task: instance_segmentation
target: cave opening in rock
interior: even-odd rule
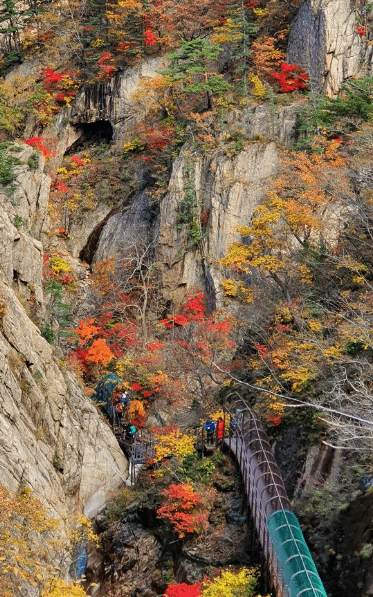
[[[66,152],[67,155],[78,151],[84,150],[86,147],[94,145],[107,144],[111,143],[113,139],[113,128],[111,122],[107,120],[99,120],[93,122],[76,125],[76,131],[81,134],[78,139],[70,146]]]

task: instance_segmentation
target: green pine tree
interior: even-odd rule
[[[171,60],[171,67],[161,73],[170,77],[170,82],[182,82],[184,93],[205,93],[207,110],[211,110],[213,106],[213,99],[214,95],[219,96],[233,87],[219,74],[214,69],[216,62],[221,51],[220,47],[212,44],[208,39],[201,38],[197,38],[189,41],[182,40],[180,43],[180,49],[167,57]]]

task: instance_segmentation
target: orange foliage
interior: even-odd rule
[[[132,424],[139,428],[143,427],[145,419],[145,410],[144,406],[142,402],[138,400],[132,400],[129,405],[128,410],[129,417]]]
[[[85,356],[85,360],[95,363],[101,363],[106,366],[113,358],[114,356],[109,347],[108,347],[104,338],[98,338],[93,341]]]
[[[278,68],[285,57],[285,53],[275,48],[276,39],[272,37],[258,37],[253,43],[251,47],[251,51],[253,55],[253,63],[255,69],[259,75],[270,75],[277,68]]]
[[[99,332],[99,328],[93,324],[94,320],[95,319],[91,318],[87,321],[80,320],[79,327],[74,331],[79,336],[81,345],[85,344],[86,342]]]
[[[186,533],[192,533],[199,532],[208,527],[208,521],[209,511],[203,506],[201,497],[194,489],[190,483],[176,485],[172,484],[162,493],[166,498],[166,503],[157,510],[157,517],[169,520],[180,537],[184,537]]]

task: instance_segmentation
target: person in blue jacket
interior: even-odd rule
[[[124,391],[120,398],[120,403],[124,404],[122,405],[124,406],[128,406],[130,402],[130,399],[128,395],[127,391]]]
[[[212,420],[210,416],[206,421],[205,425],[205,429],[207,437],[207,443],[212,443],[213,441],[215,429],[215,424],[213,420]]]

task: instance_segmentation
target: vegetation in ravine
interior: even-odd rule
[[[1,43],[0,116],[0,184],[15,210],[16,166],[25,166],[16,155],[25,144],[34,150],[26,165],[32,173],[44,162],[52,184],[49,212],[51,230],[44,257],[44,282],[48,312],[41,326],[44,338],[64,350],[66,364],[91,388],[106,372],[115,372],[133,394],[129,416],[139,429],[146,425],[151,406],[160,398],[175,408],[201,407],[205,414],[215,410],[217,392],[226,387],[244,387],[250,401],[271,427],[280,428],[294,405],[312,408],[325,427],[324,442],[330,446],[368,454],[363,462],[368,464],[373,443],[372,426],[372,303],[373,256],[371,248],[372,192],[369,176],[360,184],[357,170],[370,166],[372,151],[372,77],[349,78],[338,97],[333,99],[311,92],[308,74],[299,65],[286,62],[285,55],[289,24],[298,4],[260,1],[213,0],[175,2],[171,0],[53,1],[48,3],[6,0],[0,10]],[[299,106],[294,147],[283,152],[278,175],[251,219],[237,230],[237,240],[214,266],[224,275],[225,308],[211,313],[203,290],[194,287],[179,305],[162,300],[154,243],[129,242],[120,258],[93,264],[90,275],[97,308],[86,317],[75,320],[72,305],[79,285],[69,252],[70,235],[101,202],[110,208],[127,201],[147,180],[149,197],[155,212],[166,191],[173,161],[184,147],[183,191],[177,214],[178,233],[186,238],[185,250],[194,251],[201,262],[209,228],[210,207],[204,204],[203,189],[197,189],[194,157],[221,151],[234,158],[248,140],[230,128],[228,114],[234,110],[235,118],[249,108],[268,102],[268,114],[275,114],[278,106],[296,99]],[[153,430],[159,441],[153,463],[148,463],[146,483],[154,489],[158,520],[183,541],[207,530],[218,466],[217,457],[200,461],[187,432],[173,427]],[[57,140],[53,136],[53,123],[68,123],[70,108],[84,86],[109,87],[123,71],[150,59],[167,57],[154,78],[144,78],[133,97],[138,114],[120,149],[113,150],[108,140],[85,143],[56,165]],[[35,557],[32,533],[21,533],[25,525],[46,539],[45,551],[63,548],[49,543],[53,524],[26,488],[15,497],[4,490],[0,530],[8,548],[0,557],[0,573],[6,597],[27,582],[39,589],[44,597],[83,593],[81,587],[67,588],[49,572],[44,551]],[[169,585],[168,596],[254,595],[256,572],[246,570],[224,571],[205,585]],[[368,5],[355,31],[363,40],[369,36],[372,8]],[[13,225],[27,233],[29,221],[15,212]],[[25,77],[16,67],[32,58],[34,66]],[[317,491],[310,507],[320,508]],[[1,302],[0,317],[7,311]]]

